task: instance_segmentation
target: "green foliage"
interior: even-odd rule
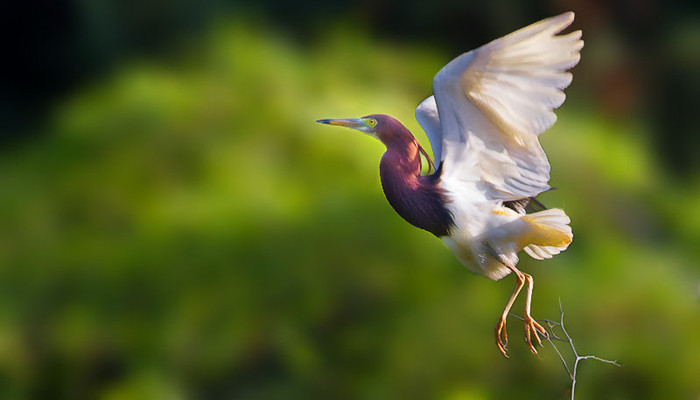
[[[432,75],[451,57],[423,48],[376,43],[338,28],[304,48],[249,24],[222,24],[198,48],[175,63],[134,63],[61,104],[42,138],[0,162],[0,397],[203,398],[432,398],[465,399],[566,397],[569,379],[553,350],[545,347],[535,359],[520,340],[522,325],[510,320],[511,360],[504,360],[493,343],[493,326],[512,288],[511,277],[497,284],[468,273],[437,239],[404,223],[391,209],[381,194],[377,169],[383,146],[367,137],[313,123],[318,118],[359,116],[377,112],[395,115],[428,144],[412,115],[416,104],[429,94]],[[552,162],[555,191],[543,195],[544,204],[564,207],[572,218],[576,239],[568,251],[546,262],[523,259],[520,267],[535,276],[534,317],[558,319],[558,297],[564,302],[568,329],[582,351],[621,361],[622,369],[589,363],[581,369],[576,392],[583,398],[688,398],[700,394],[696,373],[700,357],[697,258],[700,254],[700,174],[692,182],[674,183],[657,165],[643,125],[609,120],[579,104],[564,106],[553,129],[541,137]]]

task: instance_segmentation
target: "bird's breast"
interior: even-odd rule
[[[448,235],[453,223],[452,217],[446,205],[447,199],[442,190],[431,176],[421,176],[416,173],[410,174],[383,159],[380,168],[380,173],[383,190],[390,205],[402,218],[414,226],[432,233],[439,237]]]

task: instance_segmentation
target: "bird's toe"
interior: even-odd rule
[[[503,355],[507,358],[509,358],[506,351],[506,347],[508,342],[505,319],[501,318],[497,324],[495,329],[496,343],[499,349]]]
[[[548,333],[543,326],[533,319],[528,315],[524,318],[525,330],[525,338],[528,345],[533,354],[537,354],[537,350],[535,348],[532,342],[532,336],[536,340],[537,344],[541,346],[542,345],[542,341],[539,336],[541,333],[545,338],[549,337]]]

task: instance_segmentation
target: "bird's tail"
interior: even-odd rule
[[[523,238],[521,242],[526,253],[536,259],[550,258],[554,255],[566,249],[572,241],[573,237],[572,230],[569,224],[571,219],[560,209],[549,209],[520,217],[529,227],[528,232]]]

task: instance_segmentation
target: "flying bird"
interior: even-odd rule
[[[522,288],[527,289],[524,313],[525,339],[531,351],[536,354],[533,339],[541,345],[540,333],[546,337],[547,331],[531,317],[533,278],[516,267],[520,250],[539,260],[552,257],[568,247],[573,237],[569,218],[562,209],[546,209],[534,197],[549,189],[550,165],[537,137],[557,121],[553,110],[561,106],[566,98],[563,91],[573,80],[568,71],[578,63],[583,45],[581,31],[559,34],[574,21],[574,12],[568,12],[535,23],[453,59],[436,74],[433,81],[433,94],[418,105],[414,115],[428,137],[434,157],[433,161],[407,128],[391,116],[379,114],[349,119],[321,119],[319,123],[353,128],[379,139],[387,148],[380,161],[380,177],[384,193],[392,208],[407,222],[440,238],[461,262],[473,272],[495,281],[513,273],[516,278],[516,285],[496,325],[495,334],[497,347],[507,357],[506,317]],[[422,155],[429,165],[428,174],[421,175]]]

